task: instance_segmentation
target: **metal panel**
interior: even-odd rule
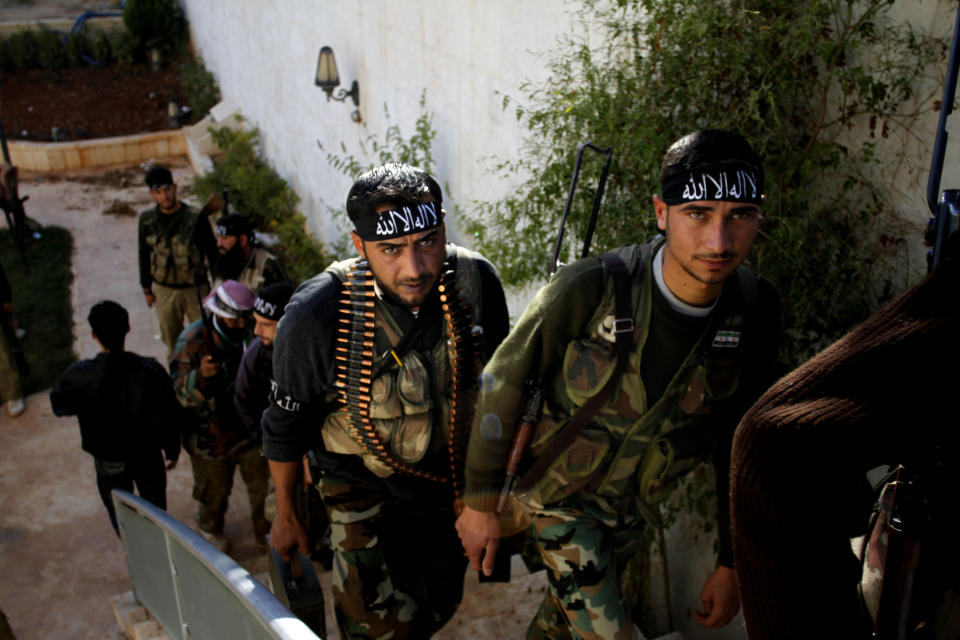
[[[141,517],[134,508],[115,499],[116,511],[127,555],[129,569],[136,599],[148,609],[156,620],[169,634],[173,640],[183,640],[180,629],[180,619],[167,547],[166,537],[161,527],[151,520]]]
[[[151,504],[125,491],[113,490],[113,496],[137,599],[175,640],[260,640],[321,640],[305,624],[294,616],[268,589],[252,578],[248,572],[185,525]]]

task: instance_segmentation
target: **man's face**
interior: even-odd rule
[[[262,343],[266,346],[271,345],[275,339],[278,324],[278,320],[272,320],[265,317],[254,311],[253,315],[255,322],[254,335],[259,336]]]
[[[367,260],[376,280],[385,296],[411,309],[417,309],[433,289],[439,278],[446,255],[445,225],[441,223],[440,227],[387,240],[364,241],[353,231],[352,235],[357,252]],[[393,209],[394,205],[382,204],[377,207],[377,212]]]
[[[666,233],[667,241],[663,266],[664,277],[668,286],[678,298],[690,304],[702,306],[708,304],[719,294],[726,279],[742,262],[751,248],[758,230],[760,211],[758,205],[721,201],[698,201],[669,206],[658,197],[654,196],[658,227]]]
[[[165,213],[172,212],[176,209],[177,201],[177,184],[169,184],[156,187],[149,190],[150,195],[159,206],[160,210]]]
[[[217,250],[220,255],[224,255],[237,244],[238,240],[237,236],[229,235],[217,235],[216,238]]]

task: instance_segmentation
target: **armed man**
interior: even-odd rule
[[[658,226],[664,235],[646,244],[624,246],[601,257],[582,259],[559,270],[531,303],[484,370],[485,383],[478,400],[466,467],[466,506],[456,525],[472,567],[490,573],[501,533],[502,488],[533,516],[530,532],[548,569],[548,590],[527,638],[635,638],[630,605],[621,593],[619,575],[645,524],[656,525],[659,501],[668,495],[678,475],[711,458],[717,474],[720,546],[718,565],[701,590],[702,607],[694,616],[705,627],[721,627],[739,611],[726,500],[730,441],[738,419],[772,380],[779,336],[779,299],[772,286],[742,266],[758,231],[764,174],[760,158],[739,134],[718,130],[701,130],[681,138],[667,150],[661,166],[661,195],[652,197]],[[505,488],[505,470],[522,412],[533,433],[526,464]]]
[[[157,205],[141,212],[138,224],[138,253],[140,282],[147,306],[156,307],[162,338],[168,349],[168,356],[172,355],[177,338],[184,326],[185,316],[188,324],[196,321],[200,316],[200,298],[209,292],[207,272],[217,260],[216,242],[207,214],[177,199],[177,185],[167,167],[155,166],[146,171],[145,179],[150,195]]]
[[[189,453],[194,478],[193,495],[198,504],[196,520],[202,535],[226,554],[231,543],[223,534],[224,521],[235,470],[238,466],[248,492],[255,542],[264,548],[269,525],[264,513],[269,473],[266,461],[261,455],[258,439],[248,432],[237,412],[234,402],[234,386],[240,361],[247,344],[247,315],[254,306],[255,296],[247,287],[235,281],[229,280],[220,284],[204,300],[204,310],[210,313],[187,327],[179,336],[170,368],[178,401],[192,413],[193,420],[184,432],[184,447]]]
[[[257,242],[256,235],[247,217],[241,214],[233,213],[220,217],[216,222],[215,228],[218,257],[214,267],[214,277],[215,285],[230,279],[240,282],[256,293],[267,285],[287,281],[287,276],[278,258],[269,252]]]
[[[502,287],[493,267],[480,255],[446,242],[441,189],[435,180],[419,168],[390,163],[360,175],[348,194],[346,208],[354,227],[352,238],[359,257],[336,263],[298,288],[279,324],[274,353],[275,397],[263,418],[264,447],[276,488],[276,512],[269,543],[286,558],[295,547],[309,554],[307,535],[294,512],[294,489],[301,458],[310,448],[315,478],[329,514],[334,555],[333,586],[337,624],[342,638],[427,638],[452,616],[461,599],[466,562],[456,536],[454,502],[462,489],[462,465],[480,368],[508,331],[508,315]]]

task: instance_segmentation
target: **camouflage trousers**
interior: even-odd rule
[[[606,512],[593,502],[569,501],[538,512],[531,526],[531,533],[547,569],[549,587],[539,610],[527,632],[528,640],[582,639],[587,640],[628,640],[634,637],[634,626],[631,619],[631,607],[621,591],[618,567],[623,566],[634,549],[634,542],[639,538],[643,525],[642,521]]]
[[[452,506],[452,494],[447,490],[413,504],[390,498],[377,488],[327,473],[317,482],[330,519],[330,542],[333,552],[332,585],[335,615],[341,639],[385,639],[428,638],[451,618],[461,601],[466,561],[454,527],[455,515]]]
[[[263,544],[270,527],[264,512],[264,507],[270,474],[267,460],[261,454],[259,445],[251,447],[232,456],[214,457],[198,452],[190,455],[194,481],[193,496],[197,503],[196,521],[202,531],[210,533],[222,533],[235,471],[238,466],[247,490],[255,539],[258,543]]]

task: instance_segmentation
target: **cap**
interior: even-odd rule
[[[258,293],[254,305],[254,311],[258,314],[270,320],[278,320],[283,316],[285,307],[289,301],[294,291],[293,285],[285,282],[281,282],[272,284],[262,288]]]
[[[203,303],[204,308],[215,315],[226,318],[238,318],[245,312],[254,308],[255,294],[245,285],[234,280],[227,280],[220,284],[209,294],[204,298]]]
[[[253,229],[251,224],[245,215],[237,213],[233,213],[220,217],[216,222],[216,234],[222,236],[236,236],[245,235],[251,239],[253,235]]]

